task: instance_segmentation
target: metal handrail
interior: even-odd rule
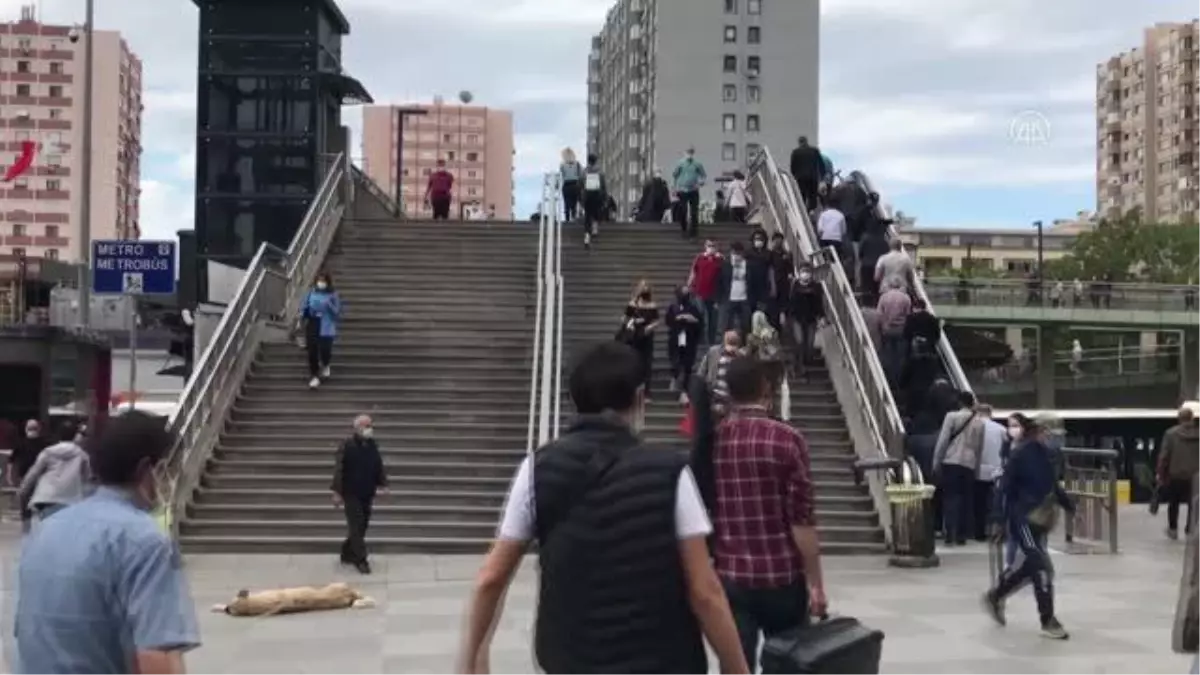
[[[945,371],[952,385],[960,391],[973,393],[970,383],[947,337],[944,334],[937,344],[937,350]],[[862,171],[852,171],[847,180],[855,183],[869,195],[874,194],[879,195],[868,177]],[[923,283],[919,278],[913,278],[913,290],[917,297],[925,302],[930,312],[936,314],[934,306],[931,302]],[[876,203],[874,215],[878,218],[888,220],[892,219],[884,205],[884,201],[881,197]],[[894,223],[889,225],[888,234],[891,238],[900,239],[900,234]]]
[[[802,204],[799,188],[792,176],[781,171],[768,150],[764,147],[752,168],[752,190],[761,193],[762,201],[785,215],[786,228],[783,233],[790,247],[823,269],[821,281],[828,318],[846,356],[846,366],[872,439],[883,456],[898,457],[903,453],[904,430],[899,411],[886,380],[875,348],[860,311],[845,306],[855,298],[836,251],[818,249],[815,231]],[[796,256],[797,266],[801,261],[801,256]]]
[[[354,182],[362,186],[368,192],[386,206],[393,215],[397,216],[401,215],[400,208],[392,196],[388,195],[382,187],[361,169],[352,165],[352,171],[354,175]]]
[[[164,503],[166,521],[173,535],[178,536],[179,522],[219,439],[229,411],[256,356],[266,322],[294,316],[313,277],[324,259],[345,210],[353,196],[348,159],[339,154],[327,167],[325,176],[286,252],[266,242],[262,244],[245,272],[233,297],[185,386],[169,424],[175,438],[174,444],[156,476]]]
[[[539,219],[539,229],[537,267],[535,271],[536,301],[534,337],[530,373],[530,393],[527,432],[527,453],[531,454],[541,445],[541,436],[538,413],[541,390],[540,385],[541,381],[543,328],[548,319],[545,299],[547,294],[545,269],[547,262],[548,237],[550,229],[547,212],[544,206],[549,199],[550,178],[548,174],[543,184],[542,202],[543,206]]]
[[[558,267],[557,258],[561,248],[558,242],[561,230],[556,225],[556,197],[558,190],[557,173],[547,173],[545,180],[543,217],[547,225],[544,267],[541,272],[546,291],[545,302],[545,320],[543,327],[545,333],[541,341],[541,353],[537,357],[540,361],[540,387],[538,429],[538,447],[551,441],[554,428],[552,417],[555,406],[552,399],[556,388],[557,373],[553,369],[555,362],[555,333],[558,321],[556,313],[561,306],[560,292],[561,285],[556,275]]]
[[[554,272],[557,289],[557,300],[555,309],[554,354],[553,374],[554,388],[552,396],[553,405],[551,439],[556,439],[561,431],[562,385],[563,337],[565,282],[562,270],[563,244],[562,223],[559,217],[559,202],[561,195],[561,173],[553,172],[550,177],[553,183],[549,201],[542,206],[549,209],[551,226],[555,234]]]

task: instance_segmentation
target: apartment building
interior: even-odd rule
[[[1097,208],[1103,213],[1120,213],[1139,207],[1148,219],[1169,222],[1200,217],[1200,183],[1198,175],[1197,145],[1200,141],[1200,68],[1200,20],[1187,23],[1165,23],[1146,28],[1141,46],[1117,55],[1097,66]]]
[[[430,218],[432,211],[424,199],[428,178],[439,159],[445,160],[447,168],[456,178],[451,210],[451,218],[467,217],[476,209],[494,219],[512,220],[514,208],[514,131],[511,111],[479,106],[448,104],[436,98],[432,104],[397,106],[365,106],[363,114],[363,171],[391,195],[396,195],[398,184],[403,211],[410,218]]]
[[[897,227],[901,240],[930,277],[966,269],[978,270],[985,269],[1013,275],[1027,274],[1035,270],[1038,257],[1038,237],[1035,227],[986,229],[964,228],[932,228],[915,226],[915,219],[899,219]],[[1049,261],[1065,257],[1080,234],[1093,228],[1097,222],[1095,215],[1088,212],[1080,212],[1076,217],[1056,220],[1044,228],[1042,235],[1043,260]]]
[[[0,144],[10,158],[19,155],[25,141],[38,143],[34,164],[24,175],[0,187],[0,256],[23,255],[75,263],[88,243],[80,240],[84,90],[83,69],[86,36],[72,26],[39,24],[33,7],[24,7],[19,21],[0,24]],[[116,31],[96,31],[94,35],[91,196],[91,235],[93,239],[137,239],[141,234],[139,215],[142,99],[142,63]]]
[[[692,146],[712,177],[741,168],[765,145],[781,162],[802,134],[817,142],[818,123],[820,8],[817,0],[618,0],[608,13],[604,27],[592,40],[588,71],[588,151],[597,154],[620,212],[627,215],[640,197],[641,186],[657,166],[668,173],[688,148]]]

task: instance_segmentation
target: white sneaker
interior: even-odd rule
[[[593,223],[592,230],[592,234],[593,236],[598,235],[599,229],[599,221]]]
[[[326,365],[323,369],[321,375],[321,379],[329,378],[331,374],[330,366]]]
[[[315,389],[319,387],[321,383],[321,379],[317,377],[312,377],[309,382],[309,389]]]
[[[587,233],[585,233],[584,240],[584,244],[585,248],[590,248],[591,242],[591,234]]]

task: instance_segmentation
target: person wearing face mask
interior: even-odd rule
[[[331,374],[330,366],[333,347],[342,310],[339,296],[334,289],[330,275],[326,273],[321,273],[302,304],[302,318],[304,325],[306,346],[310,378],[309,387],[315,389]]]
[[[15,442],[8,459],[6,479],[10,487],[15,487],[20,485],[42,451],[51,444],[44,434],[39,420],[31,419],[25,422],[24,435]],[[23,532],[28,532],[32,521],[33,513],[22,505],[20,512]]]
[[[984,419],[976,412],[974,394],[964,391],[959,393],[960,409],[946,416],[936,442],[932,462],[933,475],[938,484],[938,491],[943,493],[943,510],[944,542],[947,547],[964,545],[972,523],[973,495],[975,479],[981,459],[984,436]]]
[[[751,250],[746,254],[748,303],[751,315],[756,311],[770,309],[769,305],[775,296],[775,275],[772,267],[773,259],[771,253],[767,247],[768,237],[766,231],[758,227],[751,236]]]
[[[684,392],[680,398],[686,400],[686,393],[689,389],[689,381],[696,359],[701,329],[701,318],[688,288],[684,286],[677,289],[675,301],[668,310],[666,320],[668,331],[668,351],[672,369],[671,392]]]
[[[685,217],[680,221],[681,233],[684,237],[694,238],[698,236],[700,213],[700,190],[707,180],[707,174],[704,166],[695,156],[695,149],[689,147],[684,157],[675,168],[673,172],[673,187],[684,207],[683,212]]]
[[[645,404],[640,356],[627,346],[610,340],[584,352],[568,377],[568,390],[578,415],[561,436],[527,457],[515,471],[496,537],[478,572],[468,611],[466,634],[455,672],[488,672],[488,645],[506,592],[531,542],[537,542],[540,573],[533,649],[537,668],[547,673],[708,673],[705,638],[720,662],[721,672],[750,673],[730,610],[705,542],[713,529],[686,456],[648,446],[639,436]]]
[[[632,297],[626,307],[623,318],[625,341],[638,352],[642,360],[644,393],[647,400],[651,399],[651,388],[653,377],[654,335],[660,323],[660,311],[653,299],[652,290],[648,282],[643,279],[638,284]]]
[[[194,608],[175,543],[159,528],[151,513],[160,500],[156,473],[176,443],[163,417],[132,411],[111,418],[89,448],[92,474],[99,485],[91,495],[44,520],[24,542],[18,573],[18,596],[15,625],[18,662],[13,672],[32,673],[102,672],[119,673],[184,673],[184,654],[200,645]]]
[[[784,245],[784,238],[781,233],[777,232],[771,236],[768,252],[773,279],[772,294],[767,304],[767,310],[768,318],[777,330],[781,330],[787,323],[785,317],[788,305],[788,295],[795,269],[795,264],[791,254]]]
[[[656,168],[653,174],[643,186],[641,198],[637,210],[637,221],[642,222],[661,223],[666,212],[670,207],[670,189],[662,174],[662,169]]]
[[[730,246],[729,256],[723,261],[718,288],[718,294],[720,301],[720,323],[722,330],[736,330],[742,334],[747,334],[753,306],[750,302],[750,292],[749,267],[745,249],[742,243],[735,241]]]
[[[797,348],[795,363],[800,378],[807,378],[807,369],[817,361],[814,345],[819,320],[824,317],[824,300],[820,284],[815,281],[811,265],[806,262],[801,264],[796,277],[790,287],[789,310],[792,331]]]
[[[724,258],[718,250],[714,240],[709,239],[704,242],[704,249],[694,258],[686,285],[690,288],[703,309],[704,331],[706,345],[716,345],[719,322],[719,309],[721,301],[720,288]]]
[[[365,539],[371,516],[373,503],[378,491],[387,489],[388,481],[381,454],[375,439],[372,419],[366,415],[355,417],[353,435],[340,445],[335,458],[334,473],[330,488],[334,505],[343,510],[347,524],[347,536],[341,545],[340,559],[343,564],[353,565],[361,574],[371,574]]]
[[[709,348],[697,369],[697,374],[701,376],[710,389],[714,410],[719,414],[723,414],[727,407],[729,397],[726,382],[726,374],[728,367],[732,360],[744,354],[740,335],[736,330],[725,331],[722,343]]]
[[[1070,637],[1055,614],[1053,581],[1054,571],[1046,540],[1057,521],[1059,507],[1074,514],[1074,504],[1059,482],[1053,454],[1043,441],[1042,429],[1038,423],[1019,413],[1009,417],[1008,426],[1013,446],[1004,467],[1001,483],[1006,534],[1018,550],[994,586],[983,595],[982,603],[986,613],[999,625],[1006,625],[1006,600],[1026,584],[1032,584],[1041,625],[1041,636],[1051,639],[1064,640]]]

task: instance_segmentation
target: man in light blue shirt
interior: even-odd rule
[[[1001,475],[1003,467],[1002,450],[1008,436],[1007,428],[993,419],[994,412],[991,405],[982,403],[977,406],[978,415],[984,419],[983,441],[977,473],[974,493],[975,503],[974,538],[978,541],[987,541],[989,525],[992,521],[992,509],[994,498],[993,490],[996,479]]]
[[[183,653],[200,645],[193,605],[175,545],[160,529],[149,513],[158,500],[153,471],[166,457],[174,442],[162,418],[135,411],[111,419],[91,450],[92,470],[100,485],[94,494],[49,516],[26,541],[20,558],[16,619],[17,673],[184,673]]]
[[[673,174],[674,189],[682,205],[680,212],[684,217],[680,221],[681,232],[685,237],[696,238],[698,234],[700,195],[700,189],[705,183],[707,178],[706,171],[702,163],[695,158],[695,148],[688,148],[685,156],[674,169]]]

